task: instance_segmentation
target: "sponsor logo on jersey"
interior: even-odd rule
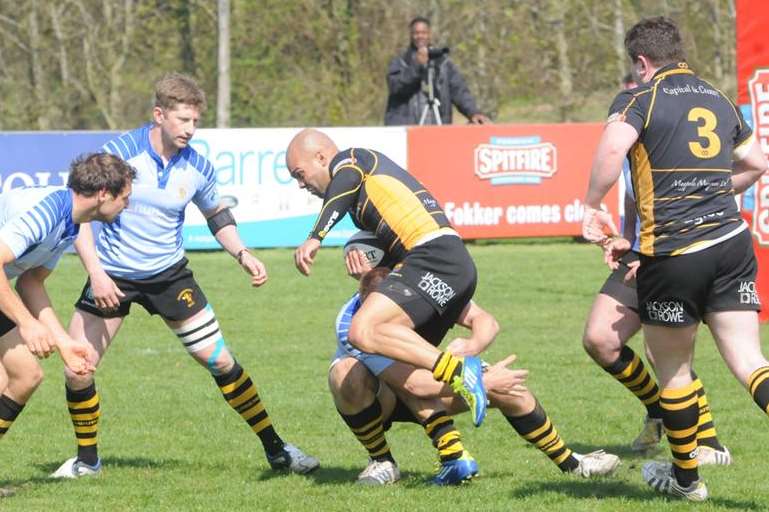
[[[423,291],[441,307],[445,307],[449,300],[451,300],[456,294],[452,287],[431,272],[427,272],[422,276],[418,285],[419,289]]]
[[[339,216],[339,212],[338,211],[334,211],[329,219],[327,223],[319,233],[320,237],[323,238],[326,236],[336,220]]]
[[[668,323],[682,323],[685,321],[684,314],[684,308],[682,303],[678,301],[648,301],[646,305],[647,314],[650,320]]]
[[[549,142],[542,142],[538,135],[528,137],[491,137],[490,142],[478,145],[474,151],[475,173],[480,179],[489,180],[492,185],[527,184],[540,184],[543,178],[551,178],[557,171],[557,149],[555,145]]]

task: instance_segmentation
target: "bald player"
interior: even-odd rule
[[[304,129],[293,138],[287,150],[287,168],[299,186],[324,200],[321,211],[308,238],[295,252],[295,264],[302,274],[309,275],[321,242],[336,223],[348,213],[359,228],[370,231],[383,243],[398,263],[351,319],[348,342],[357,349],[395,359],[420,368],[431,369],[435,380],[449,383],[453,391],[468,403],[476,427],[482,423],[486,409],[486,395],[482,380],[480,359],[476,356],[457,357],[446,351],[442,352],[417,333],[418,328],[429,339],[440,340],[455,323],[473,295],[477,280],[476,268],[460,237],[452,227],[436,199],[410,174],[380,152],[362,148],[352,148],[341,151],[327,135],[315,129]]]

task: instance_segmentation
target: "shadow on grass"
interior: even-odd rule
[[[308,474],[297,476],[312,480],[314,484],[328,486],[335,485],[346,486],[355,485],[357,480],[358,474],[364,469],[363,467],[357,468],[330,466],[321,465],[318,469]],[[403,472],[401,480],[398,482],[398,486],[407,488],[418,487],[429,485],[429,481],[434,475],[416,472]],[[283,471],[263,470],[257,479],[260,481],[267,481],[278,478],[286,478],[290,473]]]
[[[52,473],[61,465],[61,461],[55,462],[38,463],[33,466],[44,475],[24,479],[8,480],[0,480],[0,499],[9,498],[16,496],[23,495],[26,489],[53,484],[61,484],[68,481],[67,479],[58,479],[47,476]],[[135,458],[129,457],[109,457],[101,460],[106,472],[113,468],[126,468],[167,469],[181,466],[181,462],[174,460],[163,460],[151,459],[139,457]]]
[[[576,442],[578,443],[569,443],[569,448],[581,454],[586,454],[598,450],[602,450],[619,456],[623,461],[628,460],[634,460],[637,462],[669,456],[669,453],[663,444],[649,450],[638,452],[631,449],[629,444],[619,445],[598,445]]]
[[[650,489],[621,482],[607,480],[575,481],[563,481],[556,481],[538,482],[523,486],[511,493],[511,497],[515,499],[524,498],[543,493],[557,493],[570,498],[580,499],[593,498],[601,499],[610,498],[620,498],[624,500],[635,501],[647,504],[655,498],[670,501],[681,501],[680,499],[663,496]],[[734,510],[765,510],[764,506],[755,501],[736,500],[722,497],[712,497],[707,501],[717,506]]]
[[[142,457],[107,457],[102,459],[103,466],[107,472],[112,468],[116,468],[120,469],[129,468],[135,469],[139,468],[148,469],[166,469],[179,467],[183,464],[177,460],[169,459],[153,459]],[[54,472],[63,462],[48,462],[35,464],[36,469],[48,475]],[[47,477],[41,477],[47,481],[57,481],[57,479],[51,479]]]

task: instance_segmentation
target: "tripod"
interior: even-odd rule
[[[427,102],[424,107],[420,116],[419,125],[424,125],[427,118],[428,113],[432,113],[435,120],[435,124],[442,125],[442,121],[439,110],[440,102],[435,96],[434,91],[434,82],[435,68],[434,63],[431,59],[428,64],[426,88],[427,96]]]

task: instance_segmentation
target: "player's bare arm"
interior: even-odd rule
[[[622,163],[631,147],[636,142],[638,135],[634,127],[627,123],[620,121],[614,121],[607,124],[600,141],[594,158],[588,190],[585,199],[585,210],[583,220],[583,237],[591,242],[602,243],[607,237],[606,230],[610,236],[618,236],[619,234],[608,212],[601,211],[600,206],[602,200],[617,180],[621,172]]]
[[[734,152],[735,161],[733,166],[732,179],[735,194],[739,194],[745,191],[757,181],[767,170],[767,160],[759,144],[755,139],[751,138],[752,142],[747,146],[747,150],[741,150],[739,146]]]
[[[51,330],[33,316],[21,299],[13,290],[3,268],[0,269],[0,310],[17,325],[21,336],[32,354],[40,358],[47,358],[55,349],[56,341]],[[0,267],[4,267],[16,259],[14,254],[6,244],[0,242]]]
[[[245,247],[237,231],[235,220],[229,208],[219,205],[216,209],[202,212],[208,223],[210,230],[220,245],[232,256],[236,258],[241,267],[251,276],[251,283],[255,288],[263,285],[268,279],[267,271],[265,265]]]
[[[121,298],[125,296],[115,283],[107,274],[99,261],[94,243],[93,232],[90,223],[82,223],[80,226],[80,231],[74,245],[80,259],[90,279],[90,284],[95,303],[98,308],[107,311],[114,310],[118,308]]]
[[[469,337],[457,337],[448,344],[447,349],[457,356],[475,356],[486,350],[493,342],[499,331],[499,326],[495,318],[472,301],[467,305],[458,319],[456,323],[470,330],[471,332]]]
[[[79,375],[83,375],[95,371],[94,363],[98,357],[91,345],[71,339],[69,335],[61,324],[53,308],[44,284],[45,281],[52,271],[44,267],[36,267],[25,272],[17,278],[16,289],[23,302],[29,310],[33,317],[37,318],[53,335],[62,360],[69,369]]]

